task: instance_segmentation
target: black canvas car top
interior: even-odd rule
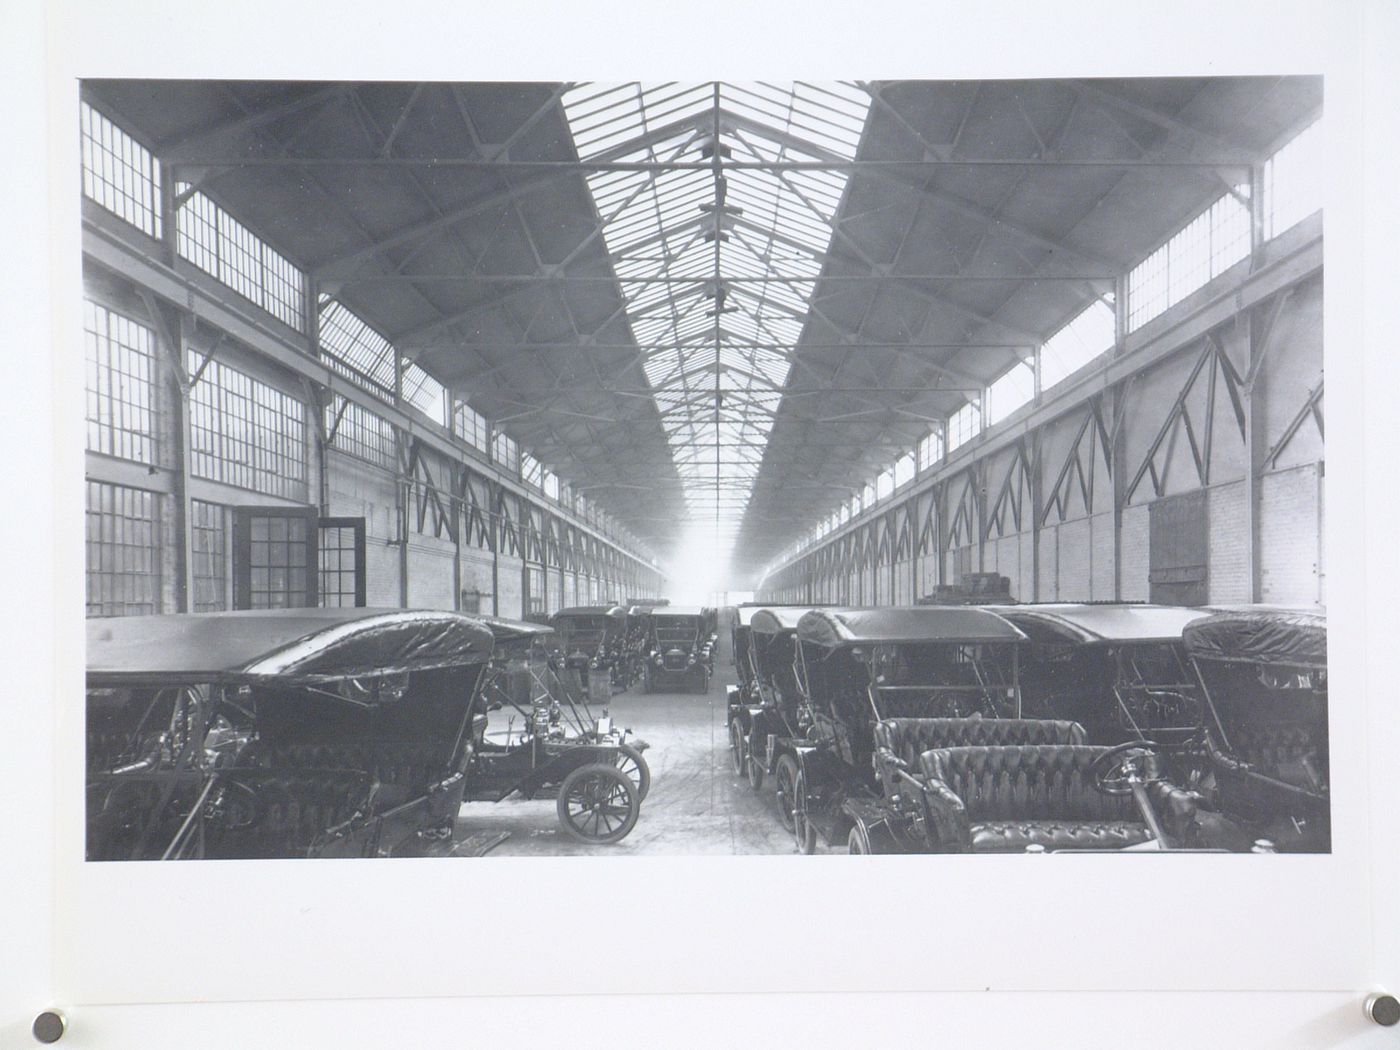
[[[282,677],[348,678],[481,663],[490,657],[493,633],[477,618],[449,611],[349,608],[307,608],[92,619],[87,622],[87,666],[90,685],[142,682],[194,683]]]
[[[797,631],[799,639],[805,643],[829,647],[861,643],[941,642],[969,644],[1024,641],[1026,637],[1018,628],[997,614],[981,608],[961,606],[915,606],[859,609],[817,609],[806,612],[799,621]]]
[[[791,606],[789,607],[772,607],[755,610],[752,621],[752,630],[765,635],[772,635],[795,631],[802,617],[815,607],[809,606]]]
[[[1326,667],[1326,614],[1304,611],[1256,610],[1239,610],[1217,613],[1196,621],[1186,628],[1183,635],[1189,655],[1196,659],[1308,667]]]
[[[532,622],[493,617],[477,617],[490,630],[496,642],[511,642],[529,638],[538,638],[556,635],[553,626]]]
[[[567,618],[585,616],[605,616],[622,619],[627,615],[627,610],[623,606],[599,605],[595,606],[581,606],[564,608],[553,614],[552,619]]]
[[[705,610],[700,607],[678,606],[659,606],[652,609],[651,616],[654,621],[675,618],[702,618],[705,614]]]
[[[1113,643],[1179,641],[1186,625],[1210,615],[1208,610],[1183,607],[1154,605],[1049,603],[998,608],[999,615],[1020,626],[1041,625],[1070,640],[1083,644],[1109,644]]]

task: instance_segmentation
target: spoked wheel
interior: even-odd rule
[[[756,793],[762,789],[766,771],[763,761],[752,753],[752,747],[750,747],[746,763],[746,771],[749,784]]]
[[[887,824],[883,822],[870,826],[858,821],[852,827],[848,837],[848,854],[889,854],[903,852]]]
[[[798,769],[794,784],[793,831],[795,840],[799,853],[806,855],[815,854],[817,841],[817,832],[809,817],[807,809],[807,785],[805,773]]]
[[[745,770],[746,743],[744,731],[740,722],[736,719],[730,723],[730,735],[731,758],[734,771],[736,775],[744,776]]]
[[[793,819],[795,791],[798,768],[795,760],[790,754],[783,754],[778,759],[775,772],[776,798],[780,820],[786,830],[793,832]]]
[[[623,773],[633,785],[639,803],[645,799],[649,790],[651,778],[648,764],[640,751],[628,744],[619,744],[616,768]]]
[[[558,792],[557,809],[560,822],[566,832],[579,841],[592,844],[612,844],[624,838],[635,826],[640,811],[640,801],[631,781],[615,766],[602,763],[594,763],[578,767],[566,777]]]

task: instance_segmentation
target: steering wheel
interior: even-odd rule
[[[1095,759],[1090,769],[1090,774],[1096,789],[1104,794],[1119,796],[1131,794],[1134,784],[1144,784],[1162,779],[1155,757],[1161,747],[1153,741],[1140,739],[1130,741],[1111,747]]]

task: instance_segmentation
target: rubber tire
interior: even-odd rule
[[[568,774],[560,786],[556,804],[557,813],[561,827],[571,837],[583,843],[594,845],[613,844],[626,837],[635,826],[640,812],[640,801],[630,779],[620,772],[616,766],[598,762],[580,766]],[[622,789],[627,803],[627,813],[619,827],[604,835],[592,835],[575,826],[569,818],[568,801],[571,790],[582,780],[595,777],[611,781]]]
[[[747,749],[742,725],[737,718],[730,722],[729,731],[731,759],[731,765],[736,776],[745,776]]]
[[[887,824],[877,824],[873,829],[856,822],[849,833],[847,841],[848,853],[858,852],[875,855],[897,854],[906,852],[894,836]],[[863,848],[858,851],[851,848],[857,836],[860,836]]]
[[[774,774],[775,788],[775,797],[780,821],[785,829],[791,833],[794,829],[791,801],[798,771],[797,763],[791,754],[781,754],[777,761]],[[787,787],[787,796],[785,801],[784,790],[785,783]]]
[[[816,853],[817,841],[817,830],[805,816],[806,777],[804,772],[799,769],[794,787],[794,838],[799,854],[810,855]]]
[[[746,762],[746,773],[749,784],[755,792],[761,792],[764,781],[766,771],[762,762],[755,758],[750,749]]]
[[[630,745],[624,743],[618,745],[619,752],[632,759],[637,764],[638,776],[635,786],[637,792],[639,804],[647,798],[651,782],[651,776],[648,764],[642,753]]]
[[[867,831],[861,823],[856,822],[852,827],[848,836],[847,851],[849,855],[868,855],[874,853]]]

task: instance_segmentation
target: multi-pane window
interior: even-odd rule
[[[385,338],[338,301],[322,296],[319,323],[319,335],[322,352],[336,371],[373,391],[392,397],[395,387],[395,354],[392,346]]]
[[[293,328],[304,330],[305,274],[203,193],[192,192],[177,210],[177,252],[196,266]],[[189,193],[188,184],[176,183],[177,194]]]
[[[1115,316],[1113,308],[1103,300],[1095,300],[1041,346],[1041,382],[1043,391],[1054,386],[1113,346],[1115,338]]]
[[[358,532],[353,524],[324,524],[319,528],[318,559],[319,563],[318,592],[320,605],[327,607],[353,607],[357,605]]]
[[[876,479],[876,499],[878,500],[886,498],[892,494],[895,486],[893,470],[887,470],[880,473]]]
[[[1034,366],[1022,360],[987,387],[987,424],[995,425],[1032,400],[1034,396]]]
[[[86,404],[87,446],[88,450],[148,464],[156,463],[154,351],[154,335],[150,329],[90,301],[84,301],[84,333],[86,356]]]
[[[897,488],[912,480],[915,474],[915,458],[912,452],[899,458],[894,465],[893,476],[894,486]]]
[[[456,401],[454,409],[452,423],[452,430],[454,434],[482,452],[488,452],[490,447],[490,428],[487,419],[463,401]]]
[[[311,526],[307,518],[299,515],[257,515],[250,519],[250,574],[249,607],[255,609],[300,607],[306,603],[307,591],[308,530]]]
[[[574,510],[574,495],[572,487],[569,483],[561,479],[557,481],[558,489],[558,493],[557,498],[561,505],[569,510]]]
[[[298,400],[219,361],[209,361],[190,393],[191,471],[195,476],[280,497],[303,500],[307,493],[307,443],[305,406]],[[197,356],[191,351],[189,366],[192,372],[201,366]]]
[[[981,430],[981,414],[976,403],[969,402],[947,419],[947,444],[950,452],[964,444]]]
[[[401,366],[401,385],[402,399],[422,412],[435,422],[441,424],[445,421],[446,407],[446,392],[443,386],[419,366],[405,359]]]
[[[1128,276],[1128,328],[1134,330],[1175,304],[1248,255],[1250,246],[1250,209],[1241,199],[1249,193],[1248,186],[1242,185],[1219,199],[1130,272]]]
[[[542,464],[534,457],[528,453],[521,453],[520,460],[521,477],[524,483],[536,488],[542,487]]]
[[[152,614],[160,612],[160,555],[161,497],[157,493],[121,486],[89,481],[87,485],[86,527],[86,562],[87,616],[102,616]]]
[[[198,500],[191,500],[189,509],[193,560],[190,569],[192,588],[192,612],[222,611],[228,609],[227,511],[223,506]]]
[[[160,238],[162,234],[160,204],[160,164],[147,149],[86,102],[80,105],[81,145],[84,195],[152,237]]]
[[[336,394],[325,408],[327,433],[331,434],[330,446],[340,451],[352,455],[386,469],[394,468],[396,461],[396,447],[393,427],[388,421],[358,404]]]
[[[919,440],[916,450],[917,470],[922,472],[930,468],[943,457],[942,436],[939,431],[931,431]]]
[[[532,613],[545,613],[545,566],[525,566],[525,612]]]
[[[1271,239],[1322,207],[1324,182],[1323,144],[1321,120],[1315,122],[1280,149],[1266,162],[1264,170],[1264,197],[1267,207],[1264,236]]]
[[[875,504],[877,498],[876,485],[872,482],[864,484],[860,496],[862,509],[867,509]]]
[[[496,432],[492,442],[492,457],[495,462],[511,473],[518,474],[521,467],[521,458],[518,444],[503,432]]]
[[[544,494],[547,498],[558,501],[560,493],[560,483],[557,475],[546,469],[542,468],[541,475],[541,487]]]

